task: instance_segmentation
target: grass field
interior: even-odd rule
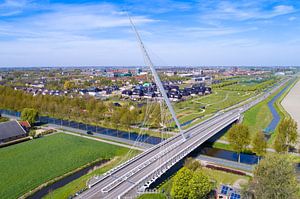
[[[254,96],[256,92],[234,91],[227,91],[219,89],[214,89],[214,92],[212,94],[204,96],[198,96],[191,98],[186,101],[180,102],[175,105],[175,109],[181,123],[187,122],[196,118],[207,116],[229,107],[247,99]],[[205,109],[201,109],[201,106],[205,106]]]
[[[272,118],[272,114],[269,108],[267,103],[272,99],[272,97],[258,104],[252,108],[245,112],[244,117],[243,124],[247,125],[249,128],[251,136],[252,137],[257,131],[265,129],[271,121],[273,117]]]
[[[158,193],[152,193],[154,194],[150,193],[148,194],[144,194],[138,197],[138,199],[166,199],[166,196],[164,194]]]
[[[272,100],[272,98],[280,92],[284,87],[290,83],[288,83],[283,86],[280,89],[270,96],[265,100],[245,112],[244,117],[243,124],[247,125],[249,128],[251,136],[255,135],[257,131],[265,129],[269,124],[272,120],[273,117],[271,112],[268,106],[268,102]],[[281,105],[280,103],[292,87],[295,84],[293,84],[276,100],[275,105],[275,107],[279,114],[282,120],[283,117],[287,117],[288,115]],[[271,143],[273,139],[269,139],[269,143]]]
[[[128,149],[78,137],[59,133],[57,134],[34,140],[0,149],[0,155],[1,159],[0,164],[0,174],[1,178],[0,183],[0,198],[16,198],[48,181],[64,174],[70,172],[91,162],[97,160],[106,159],[110,159],[116,156],[124,156],[128,150]]]
[[[204,167],[205,168],[202,168],[205,174],[209,176],[210,179],[215,181],[217,186],[221,185],[222,184],[228,184],[233,185],[237,180],[242,179],[246,181],[248,181],[250,178],[247,176],[242,176],[234,174],[221,171],[209,169]]]
[[[86,187],[86,183],[91,177],[96,175],[100,175],[115,167],[121,163],[124,162],[134,156],[137,155],[137,151],[134,151],[132,154],[126,157],[122,157],[118,156],[108,163],[86,175],[82,176],[79,178],[71,182],[60,188],[53,191],[43,198],[50,199],[56,199],[67,198],[71,195],[74,195],[77,191],[81,190]]]

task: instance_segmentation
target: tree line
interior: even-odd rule
[[[224,90],[237,91],[261,91],[265,89],[270,86],[274,85],[277,81],[275,78],[271,78],[273,79],[270,79],[261,83],[256,84],[252,85],[239,85],[239,83],[236,85],[228,85],[223,88]]]
[[[239,82],[235,80],[227,80],[225,81],[220,83],[214,84],[213,83],[212,88],[220,88],[228,86],[237,84]]]
[[[37,110],[38,114],[56,118],[86,123],[106,127],[119,128],[121,127],[129,130],[132,125],[139,125],[143,124],[146,116],[146,126],[156,128],[161,127],[161,111],[159,103],[145,104],[144,106],[140,107],[131,102],[124,102],[121,106],[117,106],[113,102],[96,100],[92,97],[82,98],[77,97],[73,98],[62,96],[39,95],[35,96],[27,93],[4,86],[0,86],[0,108],[5,109],[13,110],[21,112],[24,108],[31,108]]]
[[[258,131],[255,135],[251,141],[248,125],[240,124],[235,124],[228,130],[228,140],[233,150],[239,153],[251,150],[253,152],[259,156],[265,156],[267,147],[267,142],[264,134],[262,131]],[[291,118],[285,118],[279,123],[278,128],[273,146],[277,153],[281,153],[288,152],[289,148],[293,146],[293,145],[297,143],[298,136],[297,129],[297,123]],[[251,143],[252,148],[248,148]]]

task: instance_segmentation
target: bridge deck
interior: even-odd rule
[[[189,138],[185,141],[183,141],[181,136],[177,136],[172,140],[163,144],[162,146],[154,150],[118,171],[108,176],[89,190],[89,192],[84,193],[79,197],[84,198],[116,198],[120,195],[127,189],[135,185],[135,183],[142,179],[148,174],[155,172],[162,164],[164,162],[168,162],[172,158],[182,151],[193,145],[199,146],[213,135],[217,133],[221,129],[228,125],[228,122],[232,122],[239,118],[239,114],[237,110],[220,115],[214,119],[189,131],[185,132],[185,134],[189,134]],[[140,169],[137,168],[144,165],[143,164],[150,160],[160,153],[169,149],[168,153],[162,154],[159,158],[155,159],[149,164]],[[121,177],[123,177],[131,172],[136,169],[139,170],[126,179],[120,181]],[[107,187],[107,193],[101,192]],[[120,182],[115,183],[118,179]]]
[[[139,155],[117,168],[112,170],[105,175],[101,177],[101,179],[91,181],[91,188],[82,194],[77,198],[113,198],[111,199],[120,198],[124,198],[124,196],[130,192],[136,192],[138,188],[152,178],[149,177],[158,177],[165,171],[177,161],[185,156],[204,142],[234,121],[238,119],[241,113],[268,97],[272,93],[276,91],[279,87],[287,82],[286,80],[269,92],[264,93],[262,96],[240,107],[218,115],[184,132],[188,139],[182,141],[182,137],[179,135],[173,137],[156,146],[155,146]]]

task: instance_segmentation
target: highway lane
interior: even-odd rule
[[[163,162],[169,161],[174,157],[175,157],[180,154],[184,150],[189,147],[197,148],[199,146],[212,136],[214,135],[222,129],[224,128],[224,125],[227,126],[228,122],[231,122],[238,117],[239,117],[239,114],[235,113],[234,113],[230,116],[232,117],[228,116],[220,125],[219,123],[217,128],[215,125],[210,126],[209,128],[205,130],[205,133],[198,133],[184,142],[181,142],[181,145],[168,153],[164,159],[163,161],[159,159],[160,160],[156,160],[153,164],[149,165],[144,169],[140,171],[135,175],[130,178],[125,182],[111,191],[109,195],[105,196],[105,198],[116,198],[124,192],[124,190],[133,188],[136,185],[129,182],[137,182],[142,179],[145,175],[146,174],[153,173],[158,170],[160,164]],[[98,198],[100,197],[96,197],[94,198]]]
[[[156,149],[132,164],[131,164],[120,171],[117,172],[103,180],[89,190],[88,194],[83,193],[80,197],[82,198],[86,198],[88,197],[97,195],[98,198],[106,198],[105,196],[101,194],[101,189],[114,181],[118,178],[129,172],[131,170],[139,166],[151,158],[162,150],[175,144],[178,142],[182,142],[182,137],[179,136],[170,142],[167,142],[165,147]],[[202,132],[214,126],[223,120],[231,114],[232,114],[232,112],[228,112],[214,118],[214,119],[190,129],[189,131],[185,132],[185,134],[192,134],[190,135],[191,137],[187,141],[191,141],[194,134],[195,135],[202,136],[201,132]],[[167,159],[173,156],[173,153],[169,153],[163,156],[163,157]],[[190,143],[190,142],[187,142],[183,144],[184,147]],[[161,158],[156,161],[158,164],[158,160],[162,160]],[[153,163],[147,167],[148,169]],[[125,187],[129,185],[128,184],[123,186]],[[149,169],[152,170],[154,169]]]
[[[211,131],[209,130],[223,121],[227,122],[226,118],[233,114],[238,114],[242,113],[249,108],[264,99],[273,92],[277,90],[279,86],[276,86],[272,91],[265,94],[261,97],[240,107],[224,113],[222,113],[216,116],[185,131],[185,135],[191,134],[190,138],[184,142],[182,141],[182,137],[179,135],[169,139],[165,141],[158,146],[153,147],[133,160],[124,165],[118,170],[113,171],[94,186],[87,191],[80,195],[79,198],[116,198],[129,188],[134,187],[135,183],[142,179],[149,173],[154,172],[157,167],[162,163],[164,159],[168,160],[175,155],[177,150],[172,150],[167,154],[164,155],[160,158],[154,161],[150,164],[140,170],[133,175],[129,176],[127,180],[123,180],[119,183],[113,182],[117,179],[121,179],[124,175],[129,173],[160,152],[179,142],[183,143],[176,149],[183,149],[191,144],[191,140],[201,140],[198,146],[207,139],[211,138]],[[113,189],[107,193],[102,194],[101,190],[107,186],[112,183]],[[203,134],[198,132],[203,132],[205,129],[207,133]]]
[[[155,150],[161,150],[165,149],[165,148],[170,146],[177,142],[177,141],[182,139],[180,136],[180,134],[172,139],[167,140],[164,142],[163,142],[161,146],[157,147],[152,149],[152,148],[147,151],[140,156],[137,160],[131,162],[130,167],[134,167],[142,162],[143,162],[147,161],[149,157],[153,156],[158,152]],[[190,128],[195,130],[197,131],[200,131],[207,127],[210,124],[206,122],[208,124],[203,123],[199,124],[200,125],[193,128]],[[126,168],[126,167],[127,166],[123,167],[121,171],[116,171],[111,174],[111,175],[116,176],[123,175]],[[185,134],[188,134],[190,132],[185,132]],[[107,176],[108,178],[110,175]],[[220,119],[222,119],[221,117]]]

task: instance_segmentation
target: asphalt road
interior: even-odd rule
[[[112,174],[107,177],[86,192],[83,193],[79,198],[118,198],[124,191],[130,187],[134,186],[135,182],[136,182],[143,178],[145,175],[150,173],[160,166],[161,163],[167,161],[178,154],[182,150],[188,147],[197,142],[197,146],[201,144],[211,137],[212,135],[216,133],[215,126],[222,122],[221,129],[228,125],[228,121],[236,120],[239,116],[239,112],[235,110],[220,115],[213,119],[188,131],[184,132],[191,135],[186,141],[183,141],[181,136],[177,136],[173,139],[169,141],[164,143],[156,149],[151,151],[135,161]],[[171,150],[137,172],[125,180],[118,184],[114,182],[118,179],[129,173],[133,170],[139,167],[159,153],[177,143],[176,147]],[[112,183],[116,186],[112,186],[108,193],[103,193],[101,190]]]
[[[134,158],[107,173],[99,179],[94,179],[90,181],[91,188],[79,195],[78,198],[86,199],[91,198],[110,198],[114,199],[119,197],[123,198],[124,194],[132,190],[136,189],[136,185],[143,181],[150,174],[154,174],[165,162],[170,161],[175,157],[179,156],[183,150],[194,149],[234,121],[246,110],[268,97],[272,93],[280,87],[278,86],[267,92],[260,97],[240,107],[236,108],[224,113],[221,113],[185,131],[184,133],[188,138],[183,141],[181,136],[177,135],[163,142],[140,154]],[[280,86],[284,84],[284,81]]]

